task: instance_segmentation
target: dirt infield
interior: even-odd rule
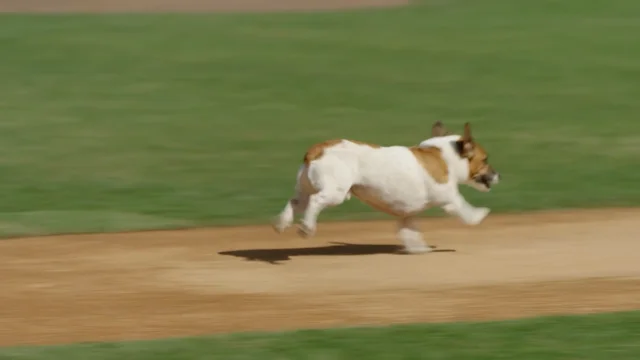
[[[137,339],[249,330],[267,330],[348,325],[472,319],[500,319],[543,314],[580,313],[640,308],[640,246],[636,229],[640,210],[604,210],[490,217],[487,222],[476,228],[462,226],[456,219],[425,219],[421,225],[437,251],[426,255],[397,255],[393,222],[321,223],[316,239],[299,239],[293,230],[279,236],[266,226],[178,231],[50,237],[1,241],[0,246],[0,277],[3,283],[0,298],[0,345],[41,344],[97,340]]]

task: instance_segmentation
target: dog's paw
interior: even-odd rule
[[[298,235],[304,238],[308,238],[313,236],[315,233],[315,228],[303,223],[301,223],[298,227],[298,232],[297,230]]]
[[[284,227],[276,225],[277,224],[272,224],[272,228],[275,232],[279,234],[284,233],[285,229]]]
[[[271,224],[273,229],[278,233],[282,233],[288,228],[292,225],[292,221],[288,221],[284,216],[280,215],[273,218]]]
[[[469,225],[477,225],[484,221],[484,220],[488,215],[490,213],[490,209],[488,208],[475,208],[474,211],[472,218],[470,220]]]
[[[407,254],[421,254],[431,252],[432,248],[426,244],[418,233],[412,230],[406,229],[402,229],[399,234],[399,236],[402,241],[404,245],[403,252]]]
[[[434,250],[430,247],[426,245],[420,245],[418,246],[413,246],[409,247],[405,246],[403,250],[403,253],[411,255],[415,255],[428,253]]]
[[[457,211],[456,207],[452,204],[447,204],[442,207],[445,212],[450,215],[457,215],[458,212]]]

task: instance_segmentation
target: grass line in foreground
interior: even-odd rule
[[[353,328],[322,330],[306,330],[294,332],[265,334],[239,334],[209,337],[134,342],[83,344],[51,347],[9,348],[0,351],[0,359],[41,360],[98,360],[121,359],[149,360],[260,359],[365,359],[369,360],[384,359],[516,359],[520,360],[589,359],[615,360],[640,359],[640,311],[581,316],[546,317],[511,321],[480,323],[457,323],[408,325],[374,328]]]

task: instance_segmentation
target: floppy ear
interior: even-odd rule
[[[464,127],[464,132],[461,138],[457,142],[457,148],[460,156],[469,158],[473,157],[474,144],[473,139],[471,132],[470,124],[467,122]]]
[[[439,137],[444,136],[449,134],[449,133],[444,126],[441,121],[438,121],[433,124],[432,129],[432,137]]]

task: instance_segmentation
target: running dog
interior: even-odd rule
[[[339,205],[354,196],[369,206],[397,218],[399,229],[397,235],[404,245],[406,252],[413,254],[430,252],[431,247],[427,245],[416,223],[416,216],[429,207],[440,206],[449,214],[459,217],[465,224],[476,225],[482,222],[491,210],[487,208],[477,208],[469,204],[459,192],[459,184],[466,184],[482,192],[490,191],[491,187],[499,182],[501,176],[488,164],[488,155],[484,148],[473,139],[469,123],[465,124],[463,135],[450,134],[439,121],[432,126],[432,137],[415,146],[384,146],[343,139],[325,141],[311,146],[306,153],[298,172],[294,195],[274,221],[273,226],[277,232],[282,232],[293,224],[295,215],[303,215],[297,232],[304,237],[313,236],[316,230],[318,216],[325,208]]]

